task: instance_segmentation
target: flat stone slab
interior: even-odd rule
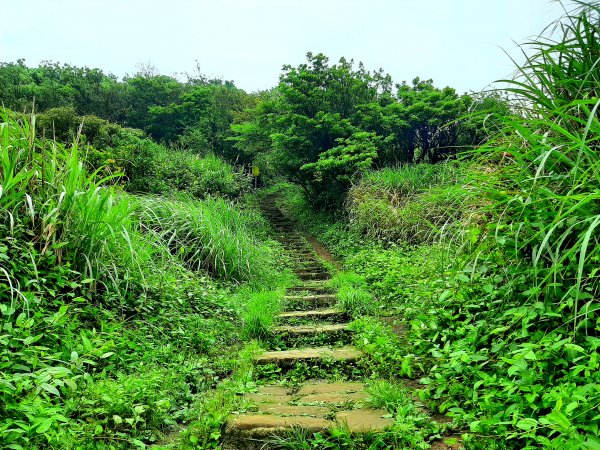
[[[333,333],[345,331],[346,332],[350,332],[349,324],[323,324],[325,325],[289,326],[282,326],[274,327],[273,331],[278,333],[297,334],[310,334]]]
[[[366,399],[370,396],[365,392],[353,392],[349,393],[337,392],[326,392],[328,393],[309,394],[298,399],[298,402],[307,403],[339,404],[341,404],[352,402],[358,402]]]
[[[355,361],[363,355],[362,352],[351,346],[346,346],[333,349],[325,347],[319,347],[300,349],[296,349],[284,351],[274,351],[266,352],[255,357],[254,360],[257,364],[267,364],[271,363],[280,364],[292,364],[299,361],[322,359],[330,359],[349,362]]]
[[[329,428],[334,424],[333,422],[322,418],[302,416],[292,416],[286,417],[267,414],[256,414],[252,415],[240,415],[232,419],[227,426],[227,432],[232,433],[241,432],[249,430],[253,430],[253,435],[269,435],[275,429],[298,427],[317,432]]]
[[[258,388],[257,393],[260,394],[272,395],[285,396],[289,394],[290,393],[290,389],[284,386],[269,385],[265,385]]]
[[[322,294],[295,295],[290,295],[284,296],[284,300],[291,301],[299,301],[314,302],[329,301],[334,302],[338,300],[335,294],[330,294],[324,293]]]
[[[324,308],[326,309],[321,309],[301,311],[296,311],[284,312],[278,315],[283,319],[306,318],[327,318],[336,316],[344,314],[344,311],[336,308]],[[301,299],[303,297],[297,297]],[[309,296],[304,298],[310,298]],[[321,296],[324,297],[329,297],[327,296]]]
[[[355,382],[342,382],[326,383],[311,383],[303,385],[298,391],[296,395],[322,394],[327,393],[351,393],[365,390],[365,386],[363,383]]]
[[[330,408],[319,406],[304,406],[281,404],[264,404],[258,404],[258,410],[263,413],[265,413],[282,416],[309,416],[321,418],[325,417],[330,412]]]
[[[384,410],[362,409],[356,409],[348,411],[341,411],[336,414],[336,420],[339,424],[348,426],[350,432],[364,433],[370,431],[381,431],[393,425],[394,421],[393,419],[384,417],[388,413]]]
[[[288,395],[274,395],[255,393],[249,393],[244,395],[245,399],[258,403],[286,403],[292,400],[292,397]]]
[[[332,295],[333,289],[329,287],[323,283],[317,285],[312,284],[310,285],[305,284],[288,288],[288,292],[308,291],[313,292],[317,294],[323,294]]]

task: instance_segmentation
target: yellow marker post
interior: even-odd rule
[[[254,184],[255,188],[257,188],[258,182],[258,178],[260,174],[260,171],[258,166],[257,165],[253,165],[252,168],[252,174],[254,178]]]

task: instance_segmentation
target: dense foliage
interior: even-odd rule
[[[337,306],[354,319],[355,342],[368,356],[368,367],[351,367],[353,373],[381,380],[370,384],[372,406],[386,409],[405,433],[352,435],[338,430],[335,435],[294,431],[277,443],[282,448],[381,448],[392,445],[424,449],[446,429],[467,449],[600,449],[600,145],[600,3],[575,0],[568,14],[523,48],[526,59],[506,89],[490,93],[464,95],[422,79],[396,84],[381,70],[373,72],[344,58],[332,65],[324,54],[307,53],[307,63],[284,67],[277,87],[249,95],[230,82],[189,75],[184,83],[146,68],[121,80],[100,70],[48,63],[30,69],[21,61],[0,64],[0,237],[0,447],[16,449],[68,448],[146,448],[183,424],[191,424],[178,440],[182,447],[220,449],[223,425],[242,393],[255,389],[256,373],[294,385],[316,375],[344,377],[344,373],[300,365],[284,375],[277,366],[253,367],[256,340],[270,339],[285,289],[295,278],[285,267],[290,264],[257,208],[261,196],[277,194],[285,210],[334,252],[345,265],[329,283],[337,292]],[[289,181],[250,195],[249,163],[260,166],[262,182]],[[401,377],[419,394],[424,408],[417,408],[407,387],[396,383]],[[448,415],[449,423],[431,420],[434,414]],[[304,341],[323,345],[323,335]]]
[[[0,120],[0,307],[1,374],[0,389],[0,445],[4,448],[130,448],[157,440],[162,430],[194,414],[194,395],[213,386],[215,374],[235,366],[230,347],[240,338],[234,323],[242,321],[226,291],[244,281],[267,289],[278,275],[272,262],[277,248],[267,239],[265,219],[224,199],[197,200],[183,195],[171,199],[150,196],[134,197],[121,191],[116,184],[118,173],[102,179],[101,171],[87,172],[78,146],[36,138],[34,123],[3,110]]]
[[[373,166],[385,166],[426,161],[436,163],[456,154],[462,146],[477,145],[486,134],[486,126],[493,128],[494,120],[484,125],[486,115],[490,110],[508,114],[508,104],[498,95],[488,95],[481,98],[465,95],[460,97],[453,88],[437,89],[431,80],[424,81],[417,78],[410,84],[397,84],[394,92],[391,78],[380,70],[373,73],[366,70],[361,63],[356,69],[354,63],[343,58],[336,64],[330,65],[327,56],[308,53],[308,62],[297,67],[285,66],[278,87],[249,112],[249,119],[233,126],[237,148],[244,153],[276,162],[273,166],[288,179],[299,184],[321,206],[339,206],[356,175]],[[470,109],[473,114],[467,118]]]
[[[188,76],[185,82],[159,74],[151,67],[142,67],[135,75],[126,77],[122,80],[99,69],[82,68],[51,62],[42,62],[38,68],[27,67],[23,59],[13,63],[0,63],[0,103],[15,111],[29,113],[34,109],[39,112],[63,115],[93,116],[128,127],[143,130],[156,140],[172,143],[201,154],[212,152],[222,156],[236,158],[227,137],[231,135],[230,126],[234,119],[254,103],[252,96],[237,88],[232,82],[208,78],[200,74]],[[60,118],[53,118],[53,122],[61,122]],[[51,113],[53,109],[58,109],[58,113]]]
[[[377,362],[382,375],[416,377],[427,386],[422,397],[440,412],[455,418],[469,433],[463,439],[475,448],[493,448],[502,437],[502,448],[596,449],[599,445],[600,404],[598,299],[600,294],[600,233],[598,137],[600,133],[597,91],[600,5],[583,3],[559,22],[552,37],[533,41],[530,56],[509,88],[516,116],[506,117],[500,131],[458,166],[415,166],[369,172],[352,188],[347,206],[351,222],[322,225],[327,216],[312,218],[299,195],[287,195],[289,207],[345,259],[348,267],[364,277],[388,314],[399,317],[404,331],[401,339],[368,320],[358,322],[359,341]]]

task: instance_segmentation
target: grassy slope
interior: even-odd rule
[[[0,356],[0,445],[4,448],[131,448],[154,442],[179,424],[197,418],[203,409],[202,394],[237,369],[243,321],[241,315],[247,297],[231,295],[243,283],[246,291],[264,290],[280,284],[280,268],[273,265],[280,247],[268,238],[265,220],[241,204],[219,199],[196,200],[181,194],[171,198],[129,195],[109,185],[114,181],[86,171],[76,145],[65,147],[61,143],[36,139],[31,122],[16,120],[9,112],[2,112],[0,142],[0,277],[0,321],[2,349]]]
[[[525,64],[517,68],[519,76],[508,85],[516,115],[499,119],[505,127],[476,151],[463,180],[453,185],[430,176],[427,169],[389,170],[367,175],[349,194],[349,225],[343,219],[312,215],[297,191],[288,189],[286,200],[289,210],[344,259],[348,268],[362,274],[384,305],[383,314],[401,315],[410,346],[393,345],[381,338],[366,346],[384,371],[418,377],[429,386],[425,394],[435,409],[459,419],[465,431],[484,440],[482,447],[505,446],[515,448],[600,449],[600,361],[598,357],[600,322],[598,313],[600,244],[600,178],[598,100],[599,65],[598,61],[600,4],[596,1],[574,2],[572,11],[530,43]],[[423,186],[422,180],[433,179],[434,187]]]
[[[440,183],[432,188],[416,183],[408,196],[406,186],[411,186],[412,170],[397,170],[393,177],[400,179],[406,174],[402,189],[390,194],[389,169],[387,174],[371,174],[356,188],[360,193],[348,207],[372,211],[368,223],[357,223],[355,211],[349,210],[350,221],[312,212],[299,191],[289,186],[282,188],[284,203],[300,222],[344,261],[346,270],[358,274],[378,300],[373,315],[398,317],[406,339],[400,343],[388,327],[366,319],[357,324],[363,347],[372,357],[380,374],[384,376],[417,378],[428,386],[421,395],[431,407],[454,418],[455,423],[465,434],[465,445],[470,448],[535,448],[540,445],[556,448],[578,448],[582,445],[593,445],[594,439],[588,428],[597,401],[597,380],[589,379],[597,362],[582,357],[595,351],[595,340],[584,333],[569,338],[570,332],[561,320],[534,321],[539,317],[553,317],[550,303],[529,304],[515,293],[534,280],[526,259],[515,265],[515,257],[503,251],[486,231],[485,217],[493,213],[486,202],[466,189],[456,197],[457,186]],[[430,220],[431,191],[444,193],[447,208],[456,208],[460,211],[442,229]],[[395,233],[393,227],[404,227],[408,216],[416,228],[429,230],[423,235]],[[381,204],[383,199],[387,216],[393,207],[398,221],[379,220],[373,203]],[[480,168],[477,164],[465,175],[468,179],[479,177]],[[454,200],[458,199],[471,208],[464,210]],[[394,203],[398,195],[408,197],[404,201]],[[579,371],[587,376],[572,376]],[[488,441],[482,435],[494,436]]]

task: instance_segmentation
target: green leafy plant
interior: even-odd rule
[[[396,414],[408,405],[412,405],[412,400],[408,391],[404,386],[386,381],[378,381],[368,385],[368,392],[370,397],[367,401],[368,405],[374,408],[384,409],[392,414]]]
[[[205,270],[219,277],[240,282],[256,279],[272,271],[270,260],[271,253],[269,245],[259,239],[261,227],[266,235],[266,223],[258,214],[241,211],[228,201],[218,198],[196,201],[184,196],[177,198],[146,197],[135,200],[139,205],[136,212],[145,231],[154,235],[175,255],[181,258],[191,270]]]
[[[281,295],[277,292],[264,291],[266,292],[244,292],[245,302],[244,311],[242,314],[244,326],[244,335],[249,338],[262,339],[270,337],[272,332],[272,327],[274,323],[276,314],[280,311],[280,301]]]

